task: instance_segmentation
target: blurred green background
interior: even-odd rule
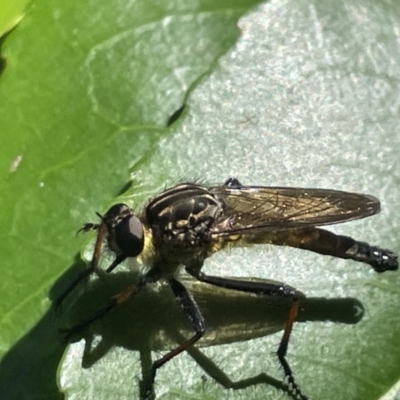
[[[112,362],[106,358],[87,371],[73,368],[80,378],[68,374],[72,366],[64,365],[55,375],[65,348],[57,333],[60,315],[54,315],[50,302],[83,265],[78,254],[88,240],[74,234],[84,222],[95,220],[94,211],[102,212],[122,193],[137,205],[166,186],[182,179],[200,179],[219,183],[234,175],[246,184],[317,186],[369,193],[381,198],[383,211],[379,216],[333,229],[399,252],[399,133],[399,49],[400,9],[397,1],[352,3],[291,1],[269,1],[255,10],[258,1],[117,1],[41,1],[28,4],[3,1],[0,5],[0,29],[9,30],[25,13],[23,20],[1,40],[3,65],[0,81],[0,167],[1,213],[1,334],[0,395],[1,399],[60,398],[57,381],[71,398],[123,398],[136,395],[140,365],[131,353]],[[224,275],[253,276],[284,281],[312,296],[356,297],[366,309],[365,318],[354,327],[330,323],[306,324],[296,327],[289,357],[302,390],[312,399],[396,399],[400,371],[400,322],[397,309],[400,279],[397,273],[377,275],[357,263],[334,260],[290,249],[239,250],[216,256],[206,265],[207,271]],[[201,371],[187,355],[160,370],[157,389],[160,398],[274,398],[282,398],[281,392],[264,386],[233,393],[208,380],[203,384]],[[280,337],[275,336],[247,344],[207,350],[232,377],[243,378],[265,371],[279,379],[282,375],[272,354]],[[81,355],[72,345],[65,362],[79,366]],[[168,121],[185,104],[185,110],[169,128]]]

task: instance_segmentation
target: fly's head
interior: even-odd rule
[[[145,237],[143,225],[141,221],[126,204],[119,203],[113,206],[103,215],[102,220],[106,227],[107,233],[107,240],[110,250],[126,257],[136,257],[142,253],[144,246]]]

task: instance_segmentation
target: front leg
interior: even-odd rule
[[[77,232],[87,232],[91,230],[97,230],[97,235],[93,255],[92,259],[88,267],[75,277],[75,279],[71,282],[67,288],[55,301],[55,307],[59,308],[64,301],[67,296],[82,282],[86,280],[89,276],[97,270],[103,246],[103,241],[106,235],[106,227],[103,223],[99,224],[87,223]]]
[[[60,329],[60,332],[65,333],[67,341],[71,341],[71,338],[85,330],[91,324],[102,318],[117,307],[127,302],[132,297],[140,292],[143,288],[145,286],[150,283],[154,283],[160,279],[161,273],[158,269],[154,268],[144,275],[138,283],[132,283],[127,285],[126,288],[116,295],[111,298],[104,306],[98,309],[95,313],[84,319],[84,320],[70,328]]]

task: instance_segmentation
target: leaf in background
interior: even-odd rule
[[[400,196],[398,150],[400,146],[398,102],[400,53],[398,49],[398,34],[400,30],[399,5],[396,1],[351,3],[301,0],[275,0],[241,20],[242,37],[235,48],[219,61],[211,76],[191,93],[185,118],[175,126],[173,134],[162,139],[153,154],[134,170],[140,170],[151,188],[145,197],[151,196],[163,187],[180,179],[201,179],[211,182],[221,182],[230,176],[236,176],[245,184],[333,188],[375,195],[382,202],[382,213],[367,219],[330,227],[333,231],[400,252],[399,219]],[[269,278],[288,283],[310,296],[359,299],[365,310],[364,318],[357,324],[350,326],[327,322],[295,325],[288,356],[298,382],[310,399],[349,400],[394,400],[399,398],[400,332],[398,305],[400,298],[400,272],[377,274],[360,263],[323,257],[299,250],[264,246],[250,249],[237,249],[212,256],[205,265],[205,272],[223,276],[230,275]],[[156,389],[162,399],[188,398],[241,399],[287,398],[283,394],[263,385],[236,392],[224,389],[207,376],[202,380],[204,372],[188,355],[182,354],[162,368],[157,377]],[[76,378],[65,382],[68,388],[93,390],[94,395],[104,399],[113,398],[128,388],[119,382],[132,382],[130,397],[137,395],[141,368],[137,353],[118,347],[89,369],[77,371]],[[283,377],[273,354],[280,339],[278,335],[226,346],[202,349],[232,380],[247,378],[265,372],[278,379]],[[78,347],[72,346],[67,359],[83,357]],[[165,353],[156,351],[152,359]]]
[[[119,33],[115,48],[126,39],[126,29],[120,27],[123,21],[134,22],[129,9],[101,11],[106,5],[96,3],[85,16],[82,4],[46,11],[47,17],[34,24],[30,14],[6,42],[8,67],[3,75],[0,89],[10,111],[0,111],[4,157],[0,159],[3,175],[2,208],[2,293],[4,350],[34,322],[48,306],[44,299],[56,275],[67,268],[83,240],[72,237],[83,221],[94,221],[93,210],[103,211],[127,179],[128,168],[137,180],[129,191],[142,200],[182,178],[222,182],[229,176],[238,176],[243,183],[334,188],[373,194],[382,201],[382,213],[369,219],[329,228],[399,252],[399,218],[400,196],[398,151],[400,147],[398,106],[399,76],[398,34],[400,27],[397,1],[349,3],[301,0],[276,0],[240,21],[242,36],[236,47],[211,68],[213,73],[191,92],[184,118],[167,135],[163,126],[188,95],[183,85],[180,99],[166,99],[172,88],[161,79],[154,85],[168,95],[160,99],[143,89],[147,83],[142,79],[134,86],[125,106],[117,96],[126,96],[126,67],[119,70],[124,82],[113,89],[116,72],[95,68],[108,65],[106,53],[114,51],[109,39]],[[355,297],[365,308],[364,320],[353,326],[329,323],[296,324],[288,356],[299,384],[310,399],[397,399],[400,374],[399,273],[375,274],[362,264],[323,257],[295,249],[262,247],[219,254],[209,260],[205,271],[220,275],[254,276],[284,281],[313,297]],[[137,396],[141,368],[136,352],[117,347],[88,370],[80,369],[81,353],[72,345],[61,373],[61,383],[71,397],[81,392],[99,399],[116,398],[120,392]],[[56,340],[47,341],[53,315],[48,315],[31,334],[2,360],[13,360],[13,371],[5,361],[1,366],[1,396],[16,388],[19,400],[24,387],[30,394],[47,390],[48,380],[43,368],[64,350]],[[184,353],[159,371],[156,387],[165,399],[180,397],[245,399],[282,398],[283,394],[264,385],[237,392],[225,390],[210,378]],[[242,379],[265,371],[277,379],[282,377],[273,354],[279,335],[234,345],[203,349],[230,378]],[[137,94],[157,98],[144,106],[137,98]],[[73,18],[73,28],[66,31],[58,22]],[[43,15],[45,6],[35,2],[32,13]],[[129,125],[130,112],[142,119],[137,126]],[[9,173],[10,164],[23,156],[15,173]],[[193,70],[206,56],[193,54]],[[57,32],[57,46],[43,46]],[[110,23],[104,34],[99,32],[105,19]],[[170,47],[188,39],[182,33]],[[117,50],[121,65],[127,65],[122,51]],[[32,118],[24,119],[23,108],[31,110]],[[67,373],[75,367],[77,382]],[[147,35],[142,24],[137,35]],[[26,148],[38,157],[26,157]],[[77,262],[69,277],[82,266]],[[42,52],[39,58],[34,53],[38,45]],[[135,55],[142,49],[125,50]],[[205,45],[195,37],[195,46]],[[45,107],[36,110],[39,99]],[[64,147],[74,154],[63,155]],[[12,67],[17,73],[11,83]],[[168,109],[164,118],[158,111]],[[49,29],[50,22],[60,28]],[[23,47],[18,35],[25,37]],[[54,293],[61,291],[55,284]]]
[[[92,219],[96,210],[102,211],[106,203],[111,201],[129,179],[129,168],[147,159],[162,136],[168,133],[166,125],[171,115],[184,104],[189,88],[201,77],[210,72],[217,59],[229,49],[238,37],[237,19],[259,1],[149,1],[131,2],[122,1],[102,1],[42,1],[32,3],[21,25],[7,38],[2,49],[8,65],[1,76],[0,95],[2,100],[0,109],[2,156],[0,160],[1,230],[0,251],[2,255],[1,276],[1,345],[3,354],[42,316],[50,304],[46,299],[50,288],[59,275],[71,265],[82,240],[73,236],[83,222]],[[49,313],[4,357],[0,367],[1,399],[21,398],[25,395],[54,398],[57,392],[54,379],[56,361],[52,355],[59,359],[63,346],[56,335],[53,316]],[[28,355],[31,361],[29,365],[21,360]],[[36,375],[39,370],[45,382]],[[44,359],[49,372],[44,372]],[[54,296],[62,290],[56,287]],[[82,267],[77,260],[75,269]]]
[[[22,19],[24,15],[25,8],[29,2],[29,0],[4,0],[0,5],[0,37],[2,37],[5,33],[9,31],[19,23]]]

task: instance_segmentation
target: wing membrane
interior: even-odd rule
[[[225,186],[214,186],[207,189],[224,201],[224,219],[217,222],[213,228],[213,233],[222,235],[242,232],[250,229],[254,232],[261,231],[268,231],[273,232],[292,229],[332,224],[367,217],[380,212],[380,205],[379,200],[372,196],[333,190],[280,187],[246,186],[238,188],[233,188]]]

